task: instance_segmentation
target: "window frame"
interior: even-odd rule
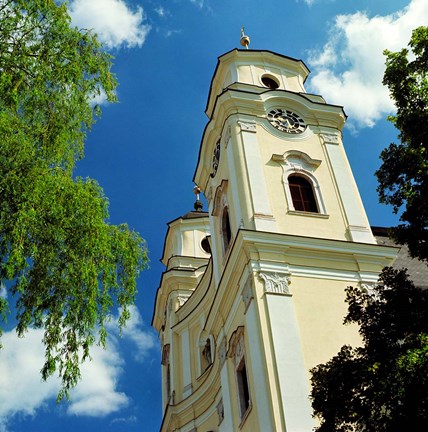
[[[239,427],[240,429],[250,413],[252,406],[251,388],[249,379],[248,364],[246,356],[244,333],[244,326],[239,326],[231,336],[229,343],[228,357],[233,358],[234,360],[234,368],[235,384],[237,399],[237,403],[240,416],[240,422]]]
[[[229,248],[230,245],[232,240],[232,232],[230,220],[229,206],[228,205],[224,205],[224,206],[221,213],[220,225],[223,248],[224,253],[226,253]]]
[[[197,378],[198,379],[208,371],[214,362],[215,348],[215,341],[213,336],[206,331],[207,330],[202,329],[199,334],[196,342],[197,352],[197,367],[199,371]],[[210,347],[210,359],[208,360],[205,355],[204,350],[208,344],[208,340]]]
[[[304,176],[296,173],[292,173],[287,177],[289,190],[290,190],[291,202],[294,211],[299,211],[311,213],[320,213],[312,182]],[[291,182],[290,179],[300,179],[300,184],[299,181]],[[296,190],[300,196],[296,198]]]
[[[317,217],[328,218],[328,216],[318,180],[314,173],[318,168],[322,161],[320,160],[313,159],[304,152],[296,150],[290,150],[281,155],[275,154],[272,155],[272,160],[280,164],[283,170],[282,181],[288,207],[288,213],[294,214],[309,215]],[[294,206],[288,178],[291,176],[299,176],[305,178],[312,187],[313,192],[318,212],[312,212],[296,210]]]
[[[223,258],[227,257],[230,250],[230,246],[233,242],[234,237],[233,232],[234,232],[228,198],[228,180],[223,179],[218,187],[217,187],[214,198],[214,204],[212,212],[212,215],[216,217],[215,223],[216,237],[215,243],[218,248],[217,250],[222,252]],[[227,213],[228,229],[224,222],[225,220],[225,212]]]

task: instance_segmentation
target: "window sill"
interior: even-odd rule
[[[252,404],[250,399],[250,403],[246,411],[243,416],[239,425],[239,429],[242,429],[251,411],[252,407]]]
[[[328,219],[330,215],[326,214],[325,214],[313,212],[300,211],[294,210],[288,210],[287,214],[294,215],[310,217],[318,218],[323,219]]]

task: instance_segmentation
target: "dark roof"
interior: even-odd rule
[[[394,268],[399,269],[406,268],[410,276],[410,278],[417,287],[422,288],[428,288],[428,267],[426,263],[416,258],[411,258],[408,251],[408,247],[405,245],[400,245],[394,242],[389,236],[389,229],[382,227],[371,227],[373,233],[379,245],[394,246],[401,247],[393,267]]]
[[[191,211],[185,214],[186,215],[181,216],[181,219],[194,219],[199,218],[208,217],[208,212],[202,211]]]

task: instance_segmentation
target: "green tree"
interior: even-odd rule
[[[392,230],[393,237],[399,243],[408,245],[411,256],[428,261],[428,127],[428,27],[420,27],[414,30],[409,44],[412,55],[410,57],[408,48],[397,52],[385,51],[386,59],[386,68],[383,83],[389,87],[390,93],[395,102],[397,109],[396,115],[389,118],[399,131],[400,144],[391,144],[381,153],[382,165],[376,173],[379,183],[378,190],[381,203],[392,204],[395,214],[402,210],[400,219],[403,223]]]
[[[348,314],[345,318],[345,324],[354,323],[359,325],[363,343],[362,347],[354,348],[345,345],[329,362],[312,369],[312,391],[311,395],[314,414],[322,420],[317,432],[346,432],[355,431],[378,432],[422,432],[428,430],[428,291],[415,288],[405,272],[387,268],[381,274],[380,283],[371,295],[361,288],[347,287]]]
[[[93,180],[72,177],[75,163],[83,157],[85,137],[101,110],[91,105],[92,99],[103,91],[109,101],[115,101],[116,80],[111,71],[111,56],[105,52],[93,33],[73,28],[65,5],[51,0],[0,0],[0,277],[8,286],[9,298],[16,302],[18,335],[23,336],[30,327],[44,328],[45,362],[41,372],[44,380],[57,371],[62,379],[62,388],[57,398],[62,399],[80,378],[79,364],[90,355],[90,346],[97,341],[105,346],[106,332],[104,324],[115,307],[121,306],[120,327],[124,325],[129,315],[128,305],[134,303],[136,292],[136,278],[147,262],[146,248],[142,239],[125,225],[114,226],[108,223],[108,202],[99,185]],[[7,299],[0,298],[0,311],[5,319],[8,309]]]
[[[317,432],[346,432],[355,431],[378,432],[400,432],[405,431],[420,432],[428,430],[428,290],[416,289],[404,270],[398,271],[387,267],[382,273],[374,293],[370,295],[361,288],[347,287],[348,314],[345,318],[345,324],[353,323],[359,325],[363,344],[359,349],[344,345],[339,353],[328,362],[312,369],[312,404],[315,416],[322,420]],[[396,52],[384,51],[387,58],[383,84],[388,86],[397,107],[397,114],[389,118],[399,130],[400,144],[392,144],[381,153],[383,164],[376,173],[379,181],[378,190],[381,202],[393,205],[395,214],[403,209],[400,219],[403,223],[391,231],[397,243],[408,244],[411,256],[428,261],[427,229],[428,217],[428,56],[428,26],[415,29],[409,44],[412,54],[406,49]]]

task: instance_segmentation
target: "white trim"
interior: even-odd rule
[[[238,184],[236,176],[236,170],[234,164],[235,159],[239,156],[235,156],[235,147],[232,145],[228,145],[227,150],[226,148],[229,174],[230,182],[230,186],[231,198],[233,206],[233,212],[234,226],[239,226],[239,222],[242,218],[242,211],[240,199],[238,189]],[[230,127],[228,129],[230,132]]]
[[[265,231],[276,231],[276,224],[270,205],[268,195],[268,190],[264,173],[256,131],[256,122],[247,122],[237,121],[241,128],[241,137],[249,188],[250,189],[252,209],[255,229],[259,229]],[[260,220],[256,215],[263,215],[264,217]],[[244,124],[248,127],[242,128]],[[265,218],[269,216],[272,218]]]
[[[182,395],[184,399],[189,396],[192,392],[192,386],[191,367],[190,344],[190,340],[188,328],[181,333],[181,353],[182,357],[183,385],[183,393]]]
[[[290,276],[288,273],[287,275],[269,272],[259,272],[258,277],[263,281],[264,287],[264,293],[270,293],[286,295],[290,295],[290,291],[289,286],[291,282]]]
[[[247,281],[244,285],[243,289],[241,290],[241,294],[242,300],[245,306],[245,310],[244,313],[245,315],[254,297],[252,283],[252,281],[250,277],[248,277]]]
[[[210,217],[209,220],[210,225],[211,241],[211,256],[213,261],[212,264],[213,277],[215,289],[217,289],[220,280],[221,270],[219,263],[220,263],[220,257],[218,253],[217,241],[217,237],[215,229],[216,225],[216,218]],[[209,211],[211,215],[214,207],[214,200],[211,200],[209,207]]]
[[[286,430],[294,432],[307,432],[313,430],[315,425],[312,415],[312,410],[309,398],[309,384],[305,367],[299,332],[292,297],[286,296],[269,296],[265,296],[268,312],[268,316],[272,338],[272,344],[281,398],[280,403],[282,407],[284,421]]]
[[[324,144],[330,163],[336,185],[344,211],[347,224],[347,230],[352,241],[368,243],[376,243],[369,226],[366,214],[354,179],[345,154],[341,146],[339,145],[340,141],[336,135],[321,135],[324,141]],[[326,142],[326,136],[331,137]]]
[[[223,402],[224,414],[224,418],[222,422],[219,427],[220,432],[228,432],[233,431],[233,415],[231,397],[228,374],[228,361],[226,356],[226,360],[223,365],[220,372],[221,386],[221,390]]]
[[[294,277],[307,277],[311,278],[335,280],[348,282],[357,283],[361,280],[370,281],[377,281],[378,277],[378,272],[369,273],[367,272],[339,270],[308,266],[298,266],[285,264],[267,263],[254,260],[250,262],[253,272],[259,272],[278,274],[284,274],[288,276],[292,275]],[[333,258],[332,261],[337,262],[341,260]],[[305,253],[301,253],[301,257],[306,256]],[[294,255],[297,256],[298,252]]]
[[[253,406],[257,411],[259,423],[259,430],[265,432],[275,432],[272,422],[271,401],[269,397],[271,393],[267,380],[266,359],[258,324],[260,320],[258,319],[254,301],[249,306],[245,318],[245,325],[248,344],[249,362],[247,362],[247,370],[251,369],[251,374],[254,384],[254,388],[250,397]]]
[[[325,204],[323,200],[319,183],[316,177],[313,173],[318,168],[321,163],[320,160],[313,159],[305,153],[300,151],[295,150],[293,151],[289,151],[281,155],[272,155],[272,160],[280,163],[283,171],[282,182],[283,184],[289,211],[296,212],[291,195],[288,179],[290,175],[298,175],[308,180],[312,187],[319,214],[327,215]]]
[[[275,74],[267,67],[265,65],[265,71],[259,74],[258,77],[258,81],[260,85],[268,90],[274,90],[278,89],[280,90],[285,88],[281,85],[282,83],[281,77],[279,77]],[[279,86],[275,89],[270,89],[270,87],[268,87],[263,83],[262,78],[266,78],[265,77],[270,79],[274,81]]]

